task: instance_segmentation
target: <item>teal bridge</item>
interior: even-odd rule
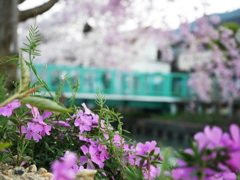
[[[107,101],[107,105],[136,107],[141,108],[157,108],[166,107],[167,104],[170,104],[188,101],[190,97],[189,89],[187,85],[188,78],[188,74],[184,73],[173,73],[167,74],[153,73],[127,72],[103,69],[95,68],[87,68],[72,66],[63,66],[50,64],[46,65],[40,64],[35,64],[38,73],[47,84],[52,92],[56,91],[61,80],[67,75],[73,83],[79,82],[80,88],[76,96],[76,98],[79,103],[83,102],[93,103],[96,96],[97,88],[105,95]],[[67,98],[71,97],[72,93],[69,85],[66,82],[63,88],[63,96]],[[33,83],[34,79],[32,79]]]

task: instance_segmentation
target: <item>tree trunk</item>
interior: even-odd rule
[[[8,56],[10,55],[10,51],[9,51],[12,39],[12,0],[0,0],[0,55],[1,61],[3,56]]]
[[[4,58],[4,56],[11,56],[18,55],[17,36],[17,25],[19,21],[23,21],[41,14],[47,11],[52,7],[55,6],[53,5],[59,1],[57,0],[50,0],[42,5],[23,11],[19,11],[17,5],[25,1],[26,0],[0,0],[0,75],[5,75],[9,80],[9,84],[8,82],[7,87],[10,91],[14,87],[12,83],[10,82],[16,81],[17,77],[17,62],[12,63],[12,62],[8,63],[7,58]]]
[[[10,56],[14,54],[10,54],[10,49],[12,41],[13,35],[13,16],[13,8],[14,10],[13,4],[14,6],[13,0],[0,0],[0,72],[1,74],[6,76],[9,80],[7,84],[7,88],[11,90],[12,90],[13,86],[12,81],[16,81],[16,63],[9,63],[6,58],[3,57],[5,56]],[[14,8],[17,9],[17,7]]]

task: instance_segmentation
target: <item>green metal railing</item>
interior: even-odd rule
[[[64,66],[49,64],[44,69],[44,65],[39,64],[35,64],[36,69],[42,78],[46,82],[49,87],[51,91],[55,91],[59,85],[60,79],[67,75],[71,78],[73,83],[79,79],[80,85],[79,93],[96,93],[97,88],[101,90],[105,94],[127,95],[150,96],[176,97],[189,98],[190,96],[187,84],[188,78],[188,74],[184,73],[173,73],[167,74],[153,73],[153,74],[134,72],[126,72],[94,68],[87,68],[72,66]],[[70,87],[66,84],[63,89],[64,92],[71,92]],[[33,77],[32,82],[36,81]]]

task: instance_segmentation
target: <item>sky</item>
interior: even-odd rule
[[[240,8],[240,0],[155,0],[158,4],[155,5],[160,7],[158,8],[160,9],[164,9],[164,11],[160,12],[162,13],[158,12],[152,14],[152,19],[156,18],[156,16],[159,20],[159,16],[164,16],[166,21],[169,26],[169,27],[173,29],[178,27],[180,23],[179,17],[187,17],[190,22],[194,21],[197,18],[201,17],[204,13],[208,15],[211,14],[218,13],[222,13],[232,11]],[[49,1],[47,0],[26,0],[25,2],[20,5],[19,4],[19,9],[22,10],[28,9],[39,5],[43,3]],[[56,11],[61,8],[57,5],[56,5],[48,12],[43,15],[46,16],[51,13],[51,11]],[[160,26],[157,22],[152,26],[156,26],[156,28]],[[131,23],[127,26],[131,27]],[[141,0],[140,2],[143,1],[147,1],[145,0]],[[167,4],[167,1],[171,1],[169,2]]]

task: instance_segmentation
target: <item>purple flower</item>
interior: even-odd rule
[[[192,176],[191,175],[192,172],[196,170],[196,167],[186,167],[186,162],[185,162],[180,159],[179,158],[178,163],[179,168],[175,169],[172,170],[172,177],[175,179],[193,180],[198,180],[197,176],[196,175]],[[183,167],[185,168],[182,168]]]
[[[205,180],[236,180],[236,174],[234,173],[239,173],[240,163],[240,131],[237,125],[234,124],[230,126],[230,131],[231,136],[227,133],[223,133],[220,128],[215,126],[211,128],[207,125],[204,129],[204,132],[200,132],[195,134],[194,138],[197,142],[199,146],[199,150],[201,151],[204,149],[210,149],[219,147],[223,147],[228,149],[227,154],[225,155],[229,155],[230,159],[225,162],[224,165],[220,163],[216,166],[224,171],[222,172],[217,172],[210,168],[205,168]],[[191,176],[192,172],[197,169],[201,168],[203,167],[186,167],[187,163],[179,158],[178,163],[178,168],[173,170],[172,171],[172,177],[175,179],[183,179],[190,180],[195,179],[197,180],[197,176]],[[191,149],[187,149],[184,151],[191,154],[193,152]],[[214,158],[215,154],[214,155],[210,158]]]
[[[81,135],[75,135],[80,138],[79,139],[79,140],[89,142],[91,142],[91,139],[89,139]]]
[[[77,163],[77,155],[75,153],[68,151],[66,151],[66,152],[63,158],[62,158],[58,161],[54,161],[51,166],[53,173],[53,180],[73,180],[75,177],[78,170],[76,163]]]
[[[100,152],[99,156],[102,162],[103,162],[107,159],[109,159],[109,152],[107,150],[107,146],[105,145],[98,145],[98,149]]]
[[[90,161],[94,162],[95,163],[100,167],[98,168],[103,168],[104,166],[103,162],[102,162],[99,154],[98,147],[93,145],[90,145],[89,148],[84,145],[85,146],[81,146],[81,150],[83,151],[84,155],[88,157]]]
[[[92,124],[96,124],[97,126],[99,117],[97,114],[91,114],[92,118]]]
[[[12,114],[14,109],[15,109],[21,106],[21,103],[17,100],[15,100],[13,101],[5,106],[6,107],[1,107],[0,110],[0,114],[4,116],[10,117]]]
[[[136,147],[137,153],[135,154],[140,155],[144,155],[142,156],[147,155],[149,154],[147,153],[150,153],[153,149],[154,151],[154,153],[157,154],[160,152],[160,148],[157,148],[156,145],[157,145],[156,141],[150,141],[152,142],[147,141],[147,142],[144,143],[146,144],[138,143]]]
[[[23,166],[28,163],[26,161],[22,161],[20,165],[21,166]]]
[[[229,150],[230,148],[229,152],[230,150],[230,159],[228,160],[228,164],[230,164],[230,165],[234,171],[234,172],[239,173],[240,163],[240,131],[238,126],[234,124],[233,123],[230,127],[230,133],[232,138],[232,142],[229,144],[228,145]]]
[[[52,112],[50,111],[44,111],[42,117],[44,119],[51,116],[52,114]]]
[[[42,131],[42,127],[39,125],[35,125],[34,123],[30,123],[30,121],[27,125],[29,126],[26,128],[23,126],[21,126],[22,133],[26,133],[26,137],[24,138],[28,139],[32,139],[32,138],[38,142],[40,138],[41,140],[42,138],[38,133]]]
[[[9,151],[5,149],[2,149],[1,152],[5,153],[9,153]]]
[[[53,124],[58,124],[60,126],[67,127],[71,127],[71,125],[70,124],[63,121],[52,121]]]
[[[46,124],[45,122],[41,121],[37,123],[41,126],[42,126],[42,128],[41,135],[44,136],[47,134],[48,135],[50,135],[50,132],[52,127]]]
[[[36,117],[40,116],[40,114],[37,107],[33,106],[29,105],[31,104],[26,104],[27,107],[31,109],[31,113],[32,113],[34,118],[38,118]]]
[[[206,147],[210,148],[215,147],[219,147],[223,146],[222,143],[223,134],[221,129],[220,128],[215,126],[210,129],[210,126],[206,126],[204,129],[204,133],[202,132],[197,133],[194,135],[194,139],[198,142],[199,146],[200,151],[201,150]]]
[[[91,121],[89,116],[83,115],[85,116],[82,116],[78,119],[76,119],[74,124],[75,126],[79,126],[79,129],[82,134],[84,131],[90,131],[91,129],[92,122]]]
[[[44,136],[47,134],[48,135],[50,135],[50,131],[52,128],[52,127],[46,124],[43,120],[44,119],[47,117],[51,116],[52,113],[49,111],[44,111],[43,116],[38,115],[37,117],[33,119],[33,123],[34,122],[41,126],[42,128],[41,135]]]
[[[236,180],[237,178],[236,174],[231,172],[222,172],[220,173],[213,174],[215,175],[210,177],[209,176],[208,180]]]
[[[152,165],[150,165],[150,169],[149,170],[145,169],[143,169],[144,178],[149,179],[155,179],[158,175],[159,177],[161,170],[160,172],[160,168],[158,168]],[[149,171],[151,172],[148,172]]]
[[[91,110],[88,109],[85,103],[80,104],[84,107],[85,113],[85,114],[89,115],[92,114]]]

